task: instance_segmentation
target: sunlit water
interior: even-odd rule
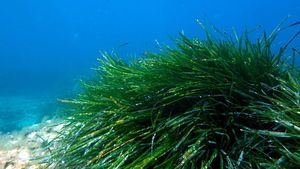
[[[270,32],[285,16],[291,16],[285,25],[300,21],[300,0],[275,1],[271,0],[231,0],[227,1],[221,0],[154,0],[150,1],[130,0],[91,0],[87,1],[71,0],[52,0],[48,1],[34,0],[9,0],[0,2],[0,132],[7,132],[18,130],[26,126],[41,122],[44,117],[52,118],[59,110],[59,104],[56,98],[73,96],[74,87],[82,77],[88,78],[93,73],[90,68],[97,66],[96,58],[100,56],[99,51],[118,52],[125,60],[132,56],[138,57],[146,51],[158,51],[159,46],[170,42],[171,37],[176,37],[180,31],[190,37],[197,36],[203,37],[199,26],[195,20],[199,19],[205,23],[213,25],[230,34],[234,28],[239,33],[246,28],[259,31],[266,30]],[[299,26],[282,32],[275,44],[277,49],[299,30]],[[296,40],[290,47],[299,48],[299,40]]]
[[[0,97],[0,130],[3,132],[9,132],[14,130],[18,130],[26,126],[38,123],[44,118],[49,118],[55,114],[58,110],[57,109],[58,105],[56,101],[52,98],[27,97],[25,96],[10,96],[8,97]]]

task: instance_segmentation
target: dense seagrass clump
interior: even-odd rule
[[[127,169],[138,168],[215,168],[295,168],[300,165],[300,95],[299,72],[292,63],[283,60],[286,48],[282,48],[278,53],[273,52],[271,45],[276,36],[276,32],[269,36],[265,34],[255,42],[251,42],[246,34],[235,40],[228,38],[214,39],[208,33],[206,40],[190,39],[183,35],[176,41],[176,47],[172,48],[168,47],[156,54],[150,53],[147,57],[135,60],[128,63],[115,56],[104,55],[105,60],[99,60],[100,64],[97,70],[97,77],[92,81],[84,82],[83,87],[84,91],[74,100],[65,102],[72,104],[75,111],[68,119],[69,123],[65,127],[58,139],[61,146],[52,152],[49,163],[57,163],[57,167],[76,168],[123,168]]]

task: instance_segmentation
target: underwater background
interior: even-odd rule
[[[197,19],[215,26],[221,30],[226,30],[230,35],[235,29],[239,33],[246,28],[250,30],[265,30],[271,32],[280,22],[285,17],[290,16],[285,25],[299,21],[300,7],[300,0],[246,0],[242,1],[234,0],[223,1],[219,0],[153,0],[149,1],[141,0],[88,0],[84,1],[74,0],[13,0],[5,1],[1,0],[0,5],[0,132],[10,132],[40,122],[44,117],[52,118],[60,109],[61,105],[56,99],[61,98],[71,98],[78,89],[80,79],[89,78],[97,64],[96,58],[101,58],[100,52],[115,52],[119,54],[125,59],[142,56],[145,51],[157,51],[159,46],[167,44],[182,31],[189,37],[202,36],[200,28],[195,19]],[[300,27],[293,27],[281,33],[276,42],[278,48],[294,35]],[[299,49],[300,43],[297,39],[291,46]]]

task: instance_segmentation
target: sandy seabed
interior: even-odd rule
[[[59,120],[47,120],[47,121],[25,128],[20,131],[13,132],[4,134],[0,134],[0,169],[34,169],[45,168],[45,166],[39,163],[38,159],[45,156],[49,151],[50,147],[46,147],[47,143],[57,136],[58,132],[60,131],[64,124]]]

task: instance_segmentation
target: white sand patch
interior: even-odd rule
[[[62,128],[64,124],[57,120],[48,120],[40,124],[31,126],[23,129],[22,131],[5,134],[0,134],[0,169],[35,169],[43,167],[38,163],[36,159],[43,156],[48,154],[49,152],[44,146],[50,141],[54,139]]]

